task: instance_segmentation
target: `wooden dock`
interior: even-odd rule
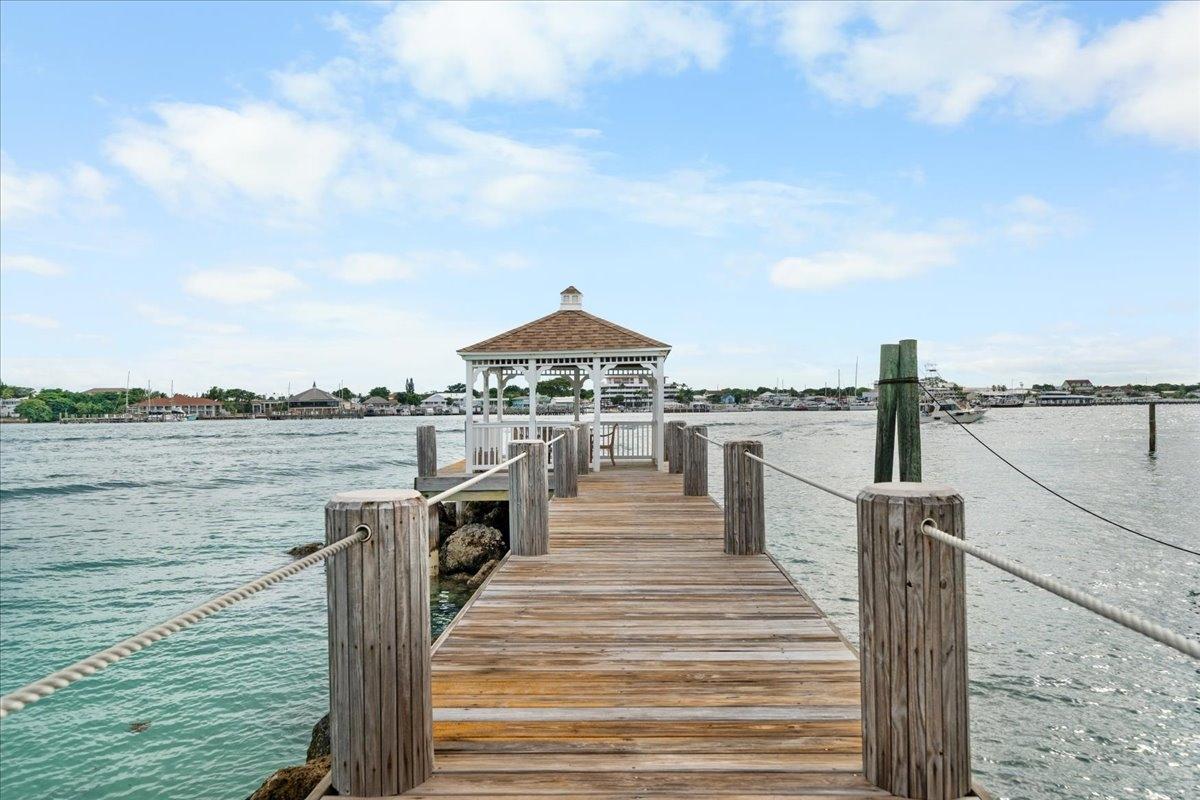
[[[508,557],[434,647],[432,671],[435,760],[433,777],[403,797],[805,797],[868,798],[893,797],[865,780],[861,747],[858,662],[855,654],[807,595],[766,555],[728,556],[722,550],[723,513],[711,498],[682,496],[682,476],[633,466],[580,477],[578,497],[550,502],[550,555],[533,558]]]

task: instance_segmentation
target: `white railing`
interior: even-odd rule
[[[612,455],[613,460],[640,460],[653,458],[654,450],[654,422],[628,422],[619,420],[610,422],[602,422],[603,441],[606,446],[611,443],[614,447]],[[603,452],[601,457],[607,459],[609,453]]]
[[[473,422],[472,427],[472,448],[471,471],[484,471],[508,459],[508,445],[510,441],[529,438],[530,426],[526,423],[505,422]],[[548,442],[553,436],[555,424],[535,425],[534,437]]]

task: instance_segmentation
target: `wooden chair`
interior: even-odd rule
[[[609,432],[601,434],[601,440],[600,449],[602,454],[606,451],[608,452],[611,464],[615,467],[615,437],[618,425],[614,422]]]

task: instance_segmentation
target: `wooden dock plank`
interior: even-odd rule
[[[438,646],[432,662],[435,753],[434,777],[404,797],[745,797],[887,798],[862,773],[859,666],[857,657],[820,611],[767,556],[728,556],[723,553],[723,512],[709,497],[684,497],[681,476],[640,468],[621,468],[580,476],[578,498],[556,498],[550,505],[550,554],[539,558],[508,557]]]

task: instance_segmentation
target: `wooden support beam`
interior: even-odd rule
[[[417,470],[418,477],[431,477],[437,474],[437,458],[436,427],[431,424],[417,425],[416,431],[417,439]]]
[[[897,403],[896,385],[894,381],[898,375],[899,363],[899,346],[895,344],[882,344],[880,354],[880,368],[878,390],[876,447],[874,477],[875,483],[892,481],[895,443],[895,426]]]
[[[860,642],[863,759],[866,778],[880,788],[901,797],[923,800],[949,800],[967,795],[971,786],[968,705],[966,622],[963,554],[920,533],[922,521],[930,517],[938,528],[961,538],[965,535],[962,497],[948,487],[928,483],[875,483],[862,490],[857,499],[859,560]]]
[[[414,490],[370,490],[337,494],[325,507],[327,544],[353,535],[365,525],[371,538],[330,558],[326,564],[328,598],[331,768],[333,786],[343,795],[378,797],[400,794],[428,780],[433,768],[432,707],[430,668],[430,619],[428,573],[428,507],[423,497]]]
[[[726,441],[723,448],[724,466],[724,553],[736,555],[756,555],[766,552],[763,468],[762,464],[745,457],[746,451],[762,458],[763,448],[761,441],[751,440]]]
[[[577,442],[577,430],[573,425],[554,428],[552,438],[562,436],[553,446],[552,454],[554,481],[554,497],[559,498],[569,498],[578,496],[578,460],[576,448]]]
[[[513,556],[533,556],[546,555],[549,551],[549,523],[546,443],[538,439],[510,440],[508,454],[509,459],[525,453],[525,458],[509,466],[509,507],[510,551]]]
[[[708,453],[709,443],[699,436],[707,436],[708,428],[704,425],[692,425],[684,429],[683,450],[684,496],[706,496],[708,492]]]

